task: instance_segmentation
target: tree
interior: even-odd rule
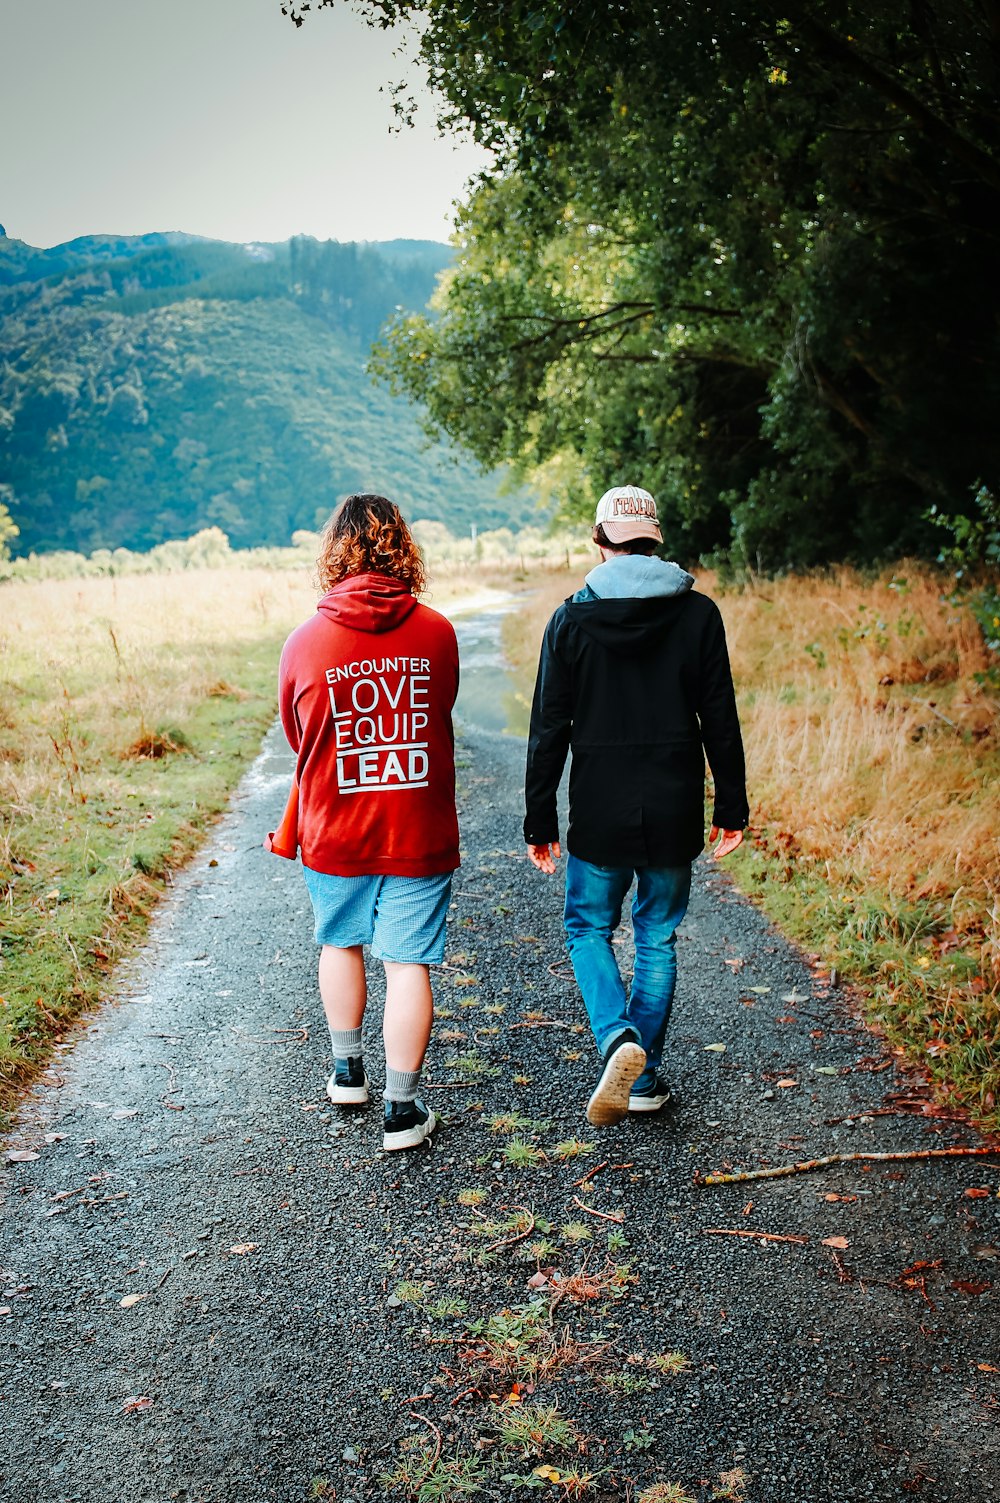
[[[486,465],[508,458],[529,472],[557,460],[574,479],[563,503],[581,512],[606,483],[631,477],[655,488],[679,543],[694,552],[717,546],[772,566],[905,550],[936,553],[930,506],[960,511],[976,480],[995,486],[1000,468],[997,255],[1000,218],[1000,165],[996,158],[1000,21],[986,0],[918,0],[890,6],[819,0],[788,8],[753,0],[724,8],[679,1],[599,4],[543,0],[361,0],[371,25],[419,24],[418,55],[441,99],[441,124],[467,130],[495,154],[457,225],[458,263],[442,282],[433,316],[397,320],[378,357],[381,374],[425,403],[429,427],[462,441]]]
[[[0,562],[10,558],[10,542],[19,535],[19,529],[14,522],[9,509],[15,499],[12,487],[7,484],[0,483]]]

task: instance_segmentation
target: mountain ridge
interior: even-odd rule
[[[422,308],[454,251],[436,241],[320,242],[305,236],[286,242],[223,242],[171,231],[139,236],[83,236],[43,253],[18,240],[0,239],[0,493],[21,533],[11,546],[16,555],[60,549],[142,548],[219,525],[238,547],[285,544],[296,529],[317,527],[344,493],[379,488],[396,497],[409,517],[440,521],[455,531],[523,523],[535,513],[532,498],[497,475],[484,476],[455,450],[426,442],[413,404],[372,385],[364,369],[372,339],[397,308]]]

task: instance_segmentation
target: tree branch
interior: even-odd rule
[[[821,23],[808,16],[799,16],[796,21],[802,35],[813,42],[821,56],[838,64],[857,79],[869,85],[908,116],[926,132],[927,136],[969,167],[986,183],[1000,191],[1000,166],[981,148],[940,117],[897,79],[892,77],[862,55],[858,49],[836,35]]]

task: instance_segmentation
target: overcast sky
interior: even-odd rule
[[[0,0],[0,96],[3,102],[3,144],[0,148],[0,222],[11,236],[45,247],[85,234],[179,230],[233,241],[282,240],[299,233],[334,239],[448,238],[454,200],[485,157],[469,143],[454,143],[436,135],[432,102],[417,89],[417,70],[392,54],[402,39],[366,28],[344,5],[311,14],[299,30],[280,14],[280,0]],[[422,102],[416,129],[390,135],[391,99],[378,86],[405,76]]]

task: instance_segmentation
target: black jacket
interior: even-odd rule
[[[597,865],[668,866],[691,862],[704,846],[705,754],[715,780],[714,824],[736,830],[748,823],[744,755],[723,623],[718,607],[704,595],[693,592],[664,597],[567,600],[553,615],[544,634],[532,708],[527,755],[525,841],[537,845],[559,839],[556,796],[568,748],[572,750],[567,847],[576,857]]]

